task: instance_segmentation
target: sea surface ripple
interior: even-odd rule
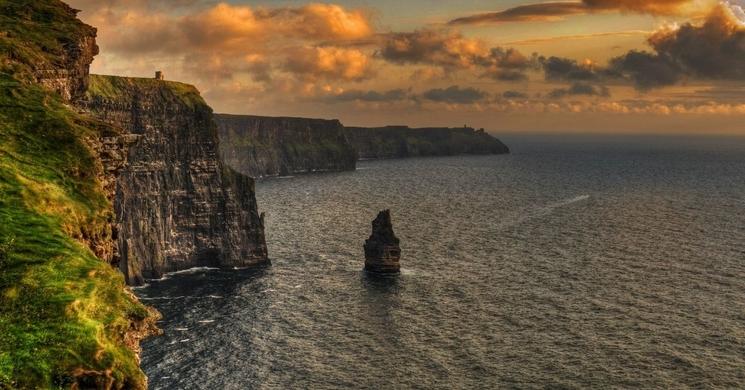
[[[256,184],[260,209],[267,212],[266,233],[273,266],[254,270],[197,270],[172,276],[137,290],[138,296],[164,313],[164,335],[145,341],[142,362],[153,389],[432,388],[450,389],[511,388],[682,388],[741,387],[745,381],[745,139],[655,138],[624,139],[569,137],[523,137],[506,140],[515,151],[508,156],[430,158],[360,162],[358,171],[264,180]],[[394,227],[403,245],[403,274],[394,278],[375,278],[364,275],[362,245],[378,210],[392,208]]]

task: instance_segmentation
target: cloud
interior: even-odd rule
[[[202,81],[212,83],[232,80],[238,75],[245,75],[257,82],[269,82],[277,71],[294,73],[302,81],[336,78],[341,80],[356,81],[369,77],[372,73],[369,55],[360,50],[340,48],[348,42],[368,39],[376,33],[367,11],[349,9],[333,4],[309,4],[297,7],[255,7],[196,0],[183,0],[171,2],[140,0],[96,1],[74,0],[72,5],[87,9],[83,14],[87,22],[100,27],[98,40],[104,54],[98,62],[139,63],[138,69],[156,64],[169,74],[182,72],[198,78],[192,82]]]
[[[511,82],[516,81],[521,81],[528,80],[528,77],[526,73],[519,71],[515,71],[499,69],[496,69],[485,72],[482,76],[482,78],[491,78],[495,80],[502,81],[507,81]]]
[[[288,71],[311,81],[321,78],[330,79],[340,79],[350,81],[360,81],[371,77],[373,73],[369,57],[361,50],[331,47],[304,47],[290,50],[283,68]]]
[[[449,68],[464,68],[471,67],[489,56],[490,50],[482,40],[467,38],[456,32],[436,30],[420,30],[415,32],[399,33],[393,33],[388,36],[381,49],[380,54],[382,58],[394,63],[404,64],[408,63],[415,64],[431,64]]]
[[[381,59],[397,64],[422,64],[440,67],[447,70],[470,69],[476,69],[482,71],[482,76],[505,81],[525,80],[527,76],[523,73],[534,66],[535,59],[525,56],[515,49],[498,47],[489,47],[483,40],[465,37],[459,32],[448,30],[436,30],[426,29],[413,32],[389,34],[378,54]]]
[[[660,15],[668,15],[677,14],[697,2],[693,0],[584,0],[582,1],[560,1],[540,3],[519,6],[496,12],[478,14],[451,20],[448,24],[455,25],[518,22],[553,21],[562,20],[565,16],[603,12],[633,12]]]
[[[518,91],[508,90],[503,93],[502,96],[503,97],[507,99],[523,99],[528,97],[528,95],[524,93]]]
[[[557,99],[569,96],[590,96],[609,97],[610,93],[607,87],[602,86],[598,87],[584,83],[574,83],[568,88],[553,89],[548,95],[550,98]]]
[[[715,8],[701,27],[688,23],[677,29],[663,30],[653,35],[648,41],[660,57],[669,58],[681,67],[684,72],[698,78],[711,79],[745,79],[745,28],[740,20],[735,16],[731,10],[723,5]]]
[[[324,100],[329,103],[354,101],[369,102],[389,102],[405,100],[410,97],[409,92],[403,89],[395,89],[381,92],[373,90],[364,91],[360,90],[350,90],[326,97]]]
[[[452,25],[467,24],[501,23],[510,22],[543,21],[552,21],[561,20],[563,16],[588,13],[588,7],[584,4],[580,2],[550,2],[520,6],[497,12],[478,14],[466,17],[457,18],[448,23]]]
[[[734,11],[724,3],[716,7],[701,25],[688,23],[676,28],[664,28],[651,36],[648,41],[655,52],[631,51],[610,61],[610,69],[632,80],[638,88],[643,90],[675,84],[687,78],[705,80],[745,80],[745,27]]]
[[[697,1],[689,0],[583,0],[582,3],[592,10],[612,10],[645,13],[659,15],[670,15],[677,14],[683,10],[687,6],[692,6]]]
[[[590,81],[599,79],[601,77],[596,70],[594,64],[590,60],[580,64],[578,61],[572,59],[556,57],[552,56],[547,59],[541,57],[540,61],[544,71],[547,80],[558,81]]]
[[[483,100],[489,97],[488,92],[473,88],[462,88],[458,86],[452,86],[445,89],[432,89],[425,92],[421,95],[424,99],[436,102],[455,104],[472,104]]]
[[[683,77],[681,70],[674,60],[666,56],[662,56],[644,51],[630,51],[622,56],[614,58],[610,61],[610,69],[614,72],[633,81],[638,90],[647,90],[677,84]]]

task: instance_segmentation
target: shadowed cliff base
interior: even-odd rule
[[[378,128],[344,127],[338,120],[218,114],[215,116],[221,140],[220,147],[223,158],[228,165],[243,173],[253,177],[277,176],[302,173],[355,170],[357,160],[364,159],[397,158],[470,154],[508,154],[510,149],[499,140],[484,131],[471,128],[425,128],[415,129],[404,126],[393,126]]]

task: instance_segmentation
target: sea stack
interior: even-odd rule
[[[392,225],[390,210],[384,210],[378,214],[377,218],[372,223],[372,233],[369,239],[366,240],[364,247],[366,262],[365,260],[365,271],[376,273],[391,274],[400,273],[400,260],[401,252],[399,239],[395,236]]]

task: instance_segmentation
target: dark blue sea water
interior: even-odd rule
[[[356,172],[271,179],[257,183],[259,208],[267,213],[267,238],[273,266],[259,270],[199,270],[171,276],[137,291],[142,300],[162,311],[164,335],[144,342],[143,365],[153,389],[396,388],[622,388],[741,387],[745,381],[745,138],[617,137],[540,136],[503,139],[513,148],[513,155],[409,159],[361,162]],[[403,244],[403,272],[398,278],[372,278],[364,274],[362,244],[370,233],[370,221],[384,208],[392,209],[395,229]]]

